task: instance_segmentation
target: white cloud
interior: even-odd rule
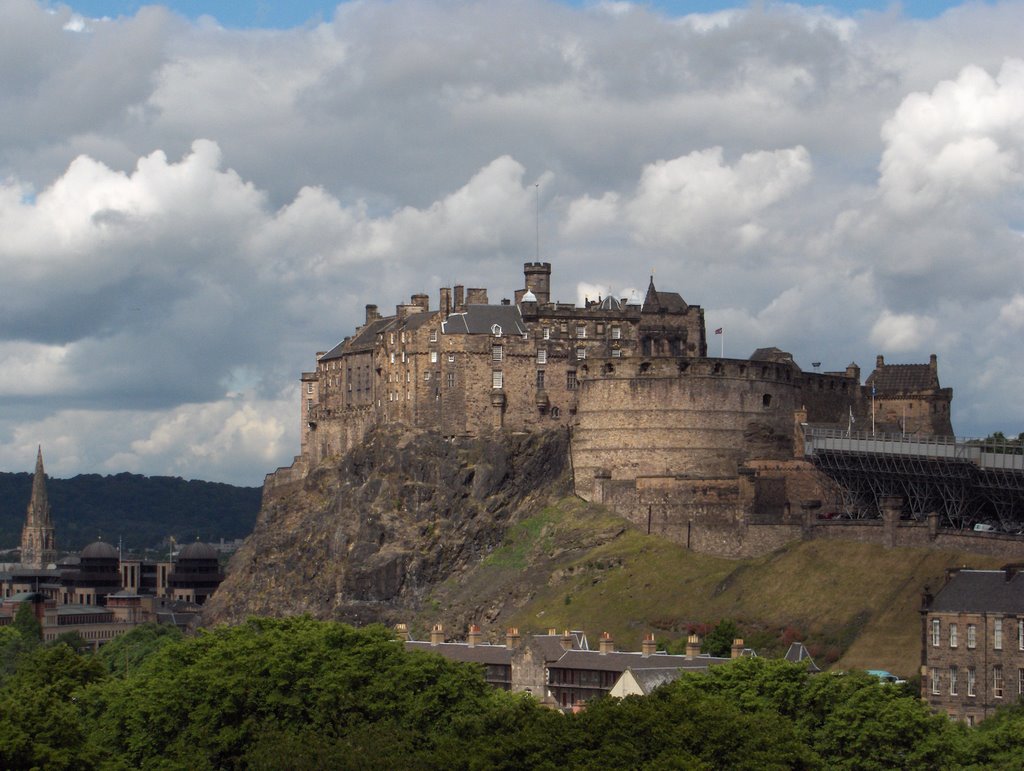
[[[977,66],[965,67],[956,80],[940,82],[930,93],[914,93],[905,98],[894,116],[881,129],[887,145],[881,164],[880,190],[886,203],[898,213],[911,213],[942,205],[990,199],[1021,183],[1024,160],[1024,61],[1013,59],[1005,62],[995,78]]]
[[[916,316],[912,314],[899,314],[884,310],[871,329],[870,339],[872,343],[882,350],[887,350],[900,353],[918,350],[932,342],[938,327],[937,319],[925,316]]]

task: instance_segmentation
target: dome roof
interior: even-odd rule
[[[97,541],[88,545],[81,553],[81,558],[86,559],[119,559],[118,550],[110,544],[102,541]]]
[[[178,555],[178,559],[187,559],[191,560],[204,559],[218,559],[218,553],[213,547],[207,544],[199,542],[195,542],[187,545],[181,549]]]
[[[521,303],[528,302],[537,302],[537,298],[535,294],[531,290],[527,289],[527,290],[520,300]]]

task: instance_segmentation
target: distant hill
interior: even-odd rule
[[[161,476],[149,477],[126,472],[110,476],[87,474],[67,479],[47,478],[47,490],[53,514],[58,550],[76,550],[99,538],[114,543],[122,537],[125,548],[133,551],[163,547],[171,534],[180,542],[230,540],[247,536],[254,527],[261,500],[261,487],[247,487]],[[18,547],[31,490],[32,474],[0,472],[0,548]]]

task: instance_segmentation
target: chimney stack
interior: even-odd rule
[[[613,639],[609,632],[606,631],[601,634],[599,641],[599,654],[606,654],[615,650]]]
[[[381,317],[378,311],[378,306],[374,304],[367,304],[365,307],[365,323],[367,324]]]
[[[440,287],[440,309],[443,315],[446,316],[452,311],[452,295],[451,288],[447,287]]]
[[[563,650],[568,651],[573,649],[573,640],[571,634],[567,628],[560,639],[560,644]]]
[[[464,294],[465,289],[463,285],[454,285],[454,309],[457,313],[465,310],[464,305],[465,305]]]
[[[506,634],[506,647],[510,649],[514,649],[518,647],[520,640],[520,635],[517,627],[508,627]]]
[[[688,637],[685,649],[685,653],[686,657],[691,658],[698,656],[700,653],[700,637],[695,633],[691,633]]]
[[[432,628],[430,635],[430,644],[434,646],[445,643],[443,625],[440,623],[435,623]]]
[[[876,369],[879,369],[884,366],[884,355],[876,355]]]
[[[655,654],[657,648],[653,632],[646,632],[643,639],[641,649],[643,657],[648,657]]]
[[[429,312],[429,297],[427,294],[419,293],[411,296],[411,304],[419,307],[424,312]]]
[[[487,288],[468,288],[466,291],[466,299],[465,301],[467,305],[487,305],[488,303]]]
[[[482,640],[482,635],[480,627],[473,623],[468,629],[467,640],[469,648],[480,644]]]
[[[397,638],[401,641],[405,642],[410,640],[410,636],[407,624],[403,623],[399,623],[395,625],[394,630]]]
[[[742,656],[744,648],[744,640],[741,638],[735,638],[733,641],[730,652],[730,656],[733,660]]]

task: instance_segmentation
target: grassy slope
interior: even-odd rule
[[[920,643],[919,608],[921,589],[926,583],[937,589],[947,566],[997,567],[1001,560],[966,554],[913,549],[888,549],[863,544],[819,541],[794,543],[775,553],[753,560],[733,561],[695,554],[677,545],[638,532],[604,509],[567,497],[513,529],[503,545],[474,570],[435,592],[433,609],[489,596],[493,607],[501,607],[493,626],[518,626],[522,632],[565,628],[584,629],[593,640],[601,631],[610,631],[622,649],[637,650],[644,631],[653,630],[659,639],[677,639],[686,635],[691,626],[732,618],[740,625],[748,644],[769,655],[780,655],[792,639],[805,640],[823,666],[883,668],[908,676],[918,671]]]

